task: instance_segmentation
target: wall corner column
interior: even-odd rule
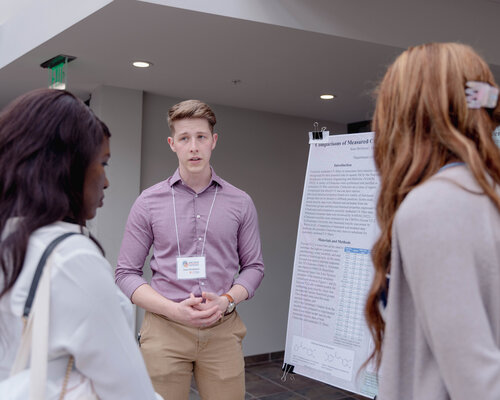
[[[143,91],[109,86],[100,86],[92,92],[90,106],[95,113],[108,127],[111,133],[110,149],[111,153],[111,158],[106,171],[110,186],[105,192],[104,206],[98,210],[95,218],[89,222],[89,228],[99,241],[105,250],[107,259],[115,269],[126,222],[131,206],[140,193],[141,161]]]

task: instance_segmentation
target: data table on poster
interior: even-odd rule
[[[372,274],[370,272],[371,267],[370,250],[349,247],[345,247],[344,250],[342,263],[345,267],[341,281],[337,319],[335,329],[335,337],[340,338],[344,338],[346,342],[361,344],[363,339],[364,315],[364,308],[365,300],[371,281]]]
[[[370,251],[378,231],[375,215],[375,204],[379,183],[373,160],[373,133],[368,133],[332,136],[325,132],[322,139],[313,139],[311,134],[309,156],[301,208],[294,263],[285,353],[285,367],[293,366],[293,372],[372,398],[377,394],[376,375],[371,365],[360,371],[361,367],[374,347],[364,317],[364,306],[373,275]]]

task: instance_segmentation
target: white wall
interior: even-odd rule
[[[211,104],[217,117],[216,131],[219,135],[218,144],[212,156],[212,165],[219,176],[247,192],[254,200],[259,216],[263,253],[266,270],[264,279],[254,298],[237,307],[248,328],[248,333],[244,343],[244,354],[251,355],[284,350],[296,237],[308,152],[307,132],[312,129],[312,120]],[[167,109],[182,99],[165,97],[144,93],[143,114],[141,188],[145,188],[171,175],[177,166],[177,158],[170,150],[166,140],[169,134],[166,118]],[[346,133],[345,125],[319,120],[320,126],[326,125],[333,132]]]
[[[111,2],[111,0],[0,0],[0,69],[24,54],[58,34]]]
[[[402,48],[427,42],[442,41],[457,41],[469,44],[484,55],[487,61],[496,64],[500,63],[500,53],[497,43],[497,29],[500,12],[500,0],[422,0],[418,1],[398,0],[349,0],[218,0],[214,1],[198,0],[138,0],[147,2],[247,20],[260,22],[330,35],[387,45]]]
[[[89,227],[99,240],[106,252],[106,257],[114,269],[116,264],[125,225],[131,206],[140,192],[141,150],[142,118],[142,104],[143,92],[135,90],[106,86],[100,86],[92,94],[90,106],[94,111],[108,126],[112,135],[110,143],[111,158],[106,171],[111,186],[105,191],[104,208],[98,209],[96,218],[89,222]]]

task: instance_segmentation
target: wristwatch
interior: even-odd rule
[[[227,293],[221,295],[224,296],[228,299],[229,302],[226,310],[224,314],[225,315],[227,315],[234,311],[236,305],[232,296]]]

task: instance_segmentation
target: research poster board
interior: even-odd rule
[[[372,366],[358,373],[359,369],[373,349],[373,343],[364,319],[364,305],[373,275],[370,251],[378,233],[375,211],[376,198],[378,194],[379,182],[373,159],[373,133],[365,133],[330,136],[326,131],[322,139],[314,139],[310,132],[310,148],[299,222],[293,272],[284,361],[285,365],[293,366],[293,372],[371,398],[377,394],[376,374]]]

